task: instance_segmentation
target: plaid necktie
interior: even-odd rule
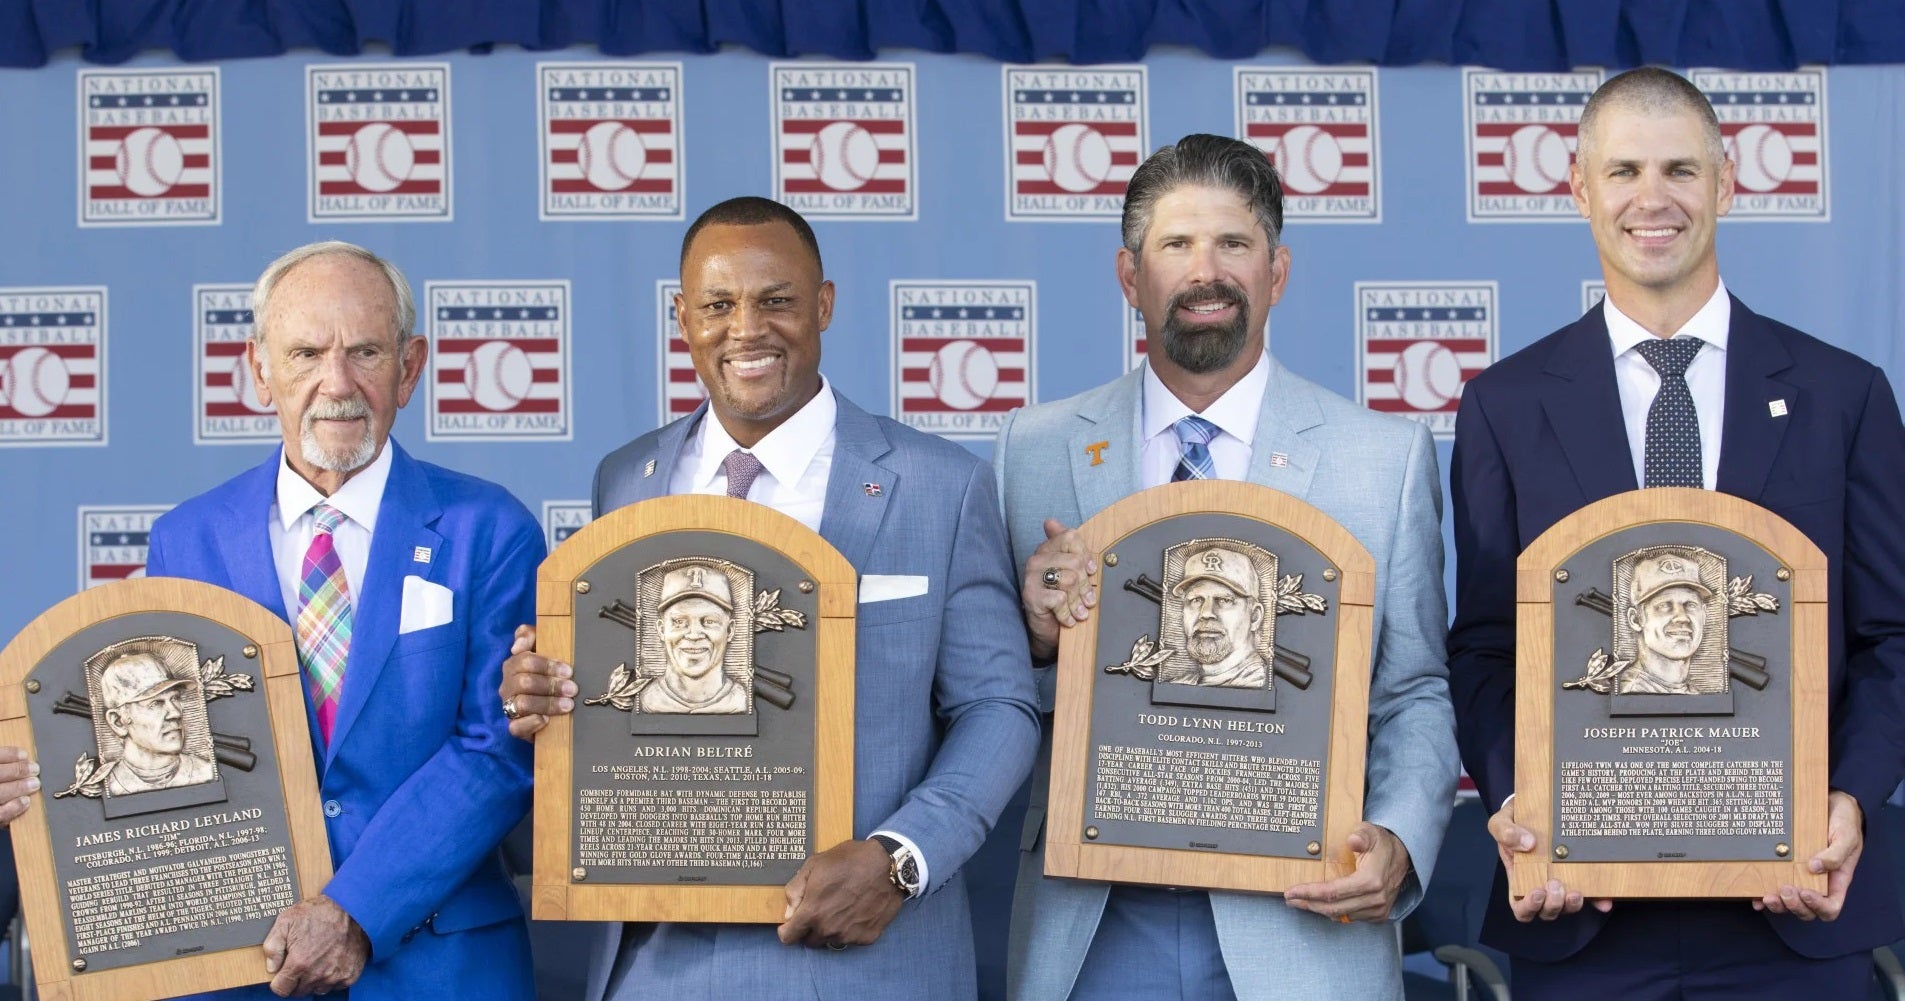
[[[735,449],[724,459],[723,466],[727,481],[727,496],[745,499],[757,476],[764,470],[764,466],[756,456],[742,449]]]
[[[1172,427],[1181,445],[1181,457],[1172,477],[1173,482],[1194,479],[1213,479],[1217,476],[1207,444],[1221,432],[1214,424],[1195,415],[1188,415],[1175,422]]]
[[[1676,337],[1671,339],[1650,338],[1636,346],[1642,356],[1660,375],[1660,386],[1649,408],[1646,427],[1643,466],[1645,487],[1671,486],[1702,487],[1704,483],[1701,441],[1695,405],[1685,379],[1686,370],[1705,342],[1696,337]]]
[[[304,671],[324,744],[329,744],[338,707],[340,689],[352,633],[352,605],[347,583],[331,534],[345,519],[343,512],[322,503],[314,509],[316,531],[304,558],[299,589],[300,606],[296,622],[296,646],[301,667]]]

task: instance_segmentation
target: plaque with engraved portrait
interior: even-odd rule
[[[1268,891],[1345,874],[1354,867],[1342,847],[1361,810],[1374,581],[1372,559],[1347,531],[1309,504],[1268,488],[1232,481],[1195,481],[1162,486],[1127,497],[1088,520],[1078,532],[1099,559],[1099,611],[1082,627],[1062,632],[1045,874],[1093,880]]]
[[[536,740],[534,917],[572,920],[780,922],[785,908],[784,886],[811,854],[851,837],[856,576],[850,565],[815,532],[769,507],[724,497],[693,495],[660,498],[617,509],[575,533],[544,562],[538,578],[538,651],[573,665],[581,697],[574,713],[554,719]]]
[[[42,995],[111,1001],[218,989],[268,981],[259,947],[281,909],[322,890],[332,872],[319,800],[301,678],[290,630],[276,615],[240,595],[203,583],[174,579],[133,579],[94,588],[66,600],[34,620],[0,654],[0,744],[24,746],[41,766],[42,791],[12,829],[36,980]]]
[[[1660,488],[1617,495],[1584,508],[1541,535],[1521,557],[1518,568],[1516,822],[1536,833],[1538,846],[1515,864],[1510,890],[1518,896],[1554,877],[1591,897],[1759,897],[1785,883],[1824,890],[1824,878],[1805,872],[1806,861],[1825,844],[1826,573],[1824,555],[1790,524],[1743,499],[1705,490]]]

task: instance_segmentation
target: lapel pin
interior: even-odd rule
[[[1098,466],[1103,464],[1103,453],[1108,449],[1109,440],[1089,444],[1085,446],[1085,450],[1091,457],[1090,466]]]
[[[644,465],[642,474],[644,478],[652,476],[657,467],[656,460],[650,459]]]
[[[432,559],[432,548],[421,546],[416,546],[413,551],[413,561],[422,564],[429,564]]]
[[[877,483],[868,482],[863,484],[863,490],[866,496],[876,498],[883,496],[883,489],[881,485]]]
[[[1287,454],[1282,452],[1272,452],[1269,458],[1269,465],[1273,467],[1287,467],[1289,463]]]
[[[1782,417],[1788,415],[1788,407],[1785,399],[1775,399],[1768,402],[1769,413],[1773,417]]]

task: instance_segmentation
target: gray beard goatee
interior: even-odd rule
[[[320,420],[370,419],[371,411],[366,401],[359,395],[348,400],[316,400],[302,416],[301,454],[305,461],[320,469],[341,473],[353,472],[368,465],[376,455],[378,444],[376,436],[368,426],[360,442],[348,451],[328,451],[318,442],[315,432],[315,423]]]

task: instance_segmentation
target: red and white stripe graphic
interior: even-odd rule
[[[1245,139],[1263,150],[1277,169],[1287,191],[1297,194],[1336,197],[1367,197],[1371,192],[1373,174],[1369,126],[1365,123],[1256,122],[1247,124]]]
[[[680,292],[680,283],[665,279],[657,281],[657,341],[660,346],[659,370],[660,378],[661,423],[667,423],[693,412],[707,396],[705,387],[698,377],[688,346],[682,338],[674,307],[674,296]]]
[[[782,122],[782,190],[790,194],[846,193],[897,194],[906,192],[910,186],[908,123],[902,119],[795,119]]]
[[[94,343],[49,343],[32,345],[0,345],[0,420],[89,420],[98,418],[100,397],[98,345]]]
[[[1109,121],[1075,122],[1022,120],[1013,122],[1013,192],[1023,195],[1099,195],[1122,196],[1142,156],[1141,122],[1133,121]]]

